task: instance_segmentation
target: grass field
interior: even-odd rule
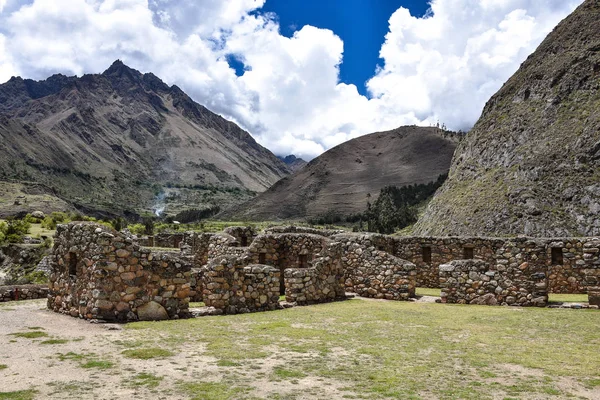
[[[54,397],[95,398],[134,389],[139,398],[240,399],[563,399],[600,399],[600,332],[600,312],[596,310],[574,310],[450,305],[354,299],[348,301],[261,313],[160,322],[129,323],[122,332],[107,334],[90,333],[83,341],[75,343],[67,335],[82,335],[81,328],[71,332],[70,324],[86,324],[66,316],[55,316],[54,327],[42,324],[49,319],[31,315],[32,320],[42,322],[37,328],[12,328],[1,340],[6,354],[12,354],[25,343],[31,353],[38,349],[54,356],[39,356],[41,373],[52,374],[43,364],[51,361],[59,371],[66,367],[78,369],[83,374],[75,387],[59,374],[48,383],[15,388],[40,399],[51,392]],[[14,311],[3,311],[2,315],[9,325],[13,319],[27,319],[20,303],[13,303]],[[0,378],[15,369],[11,356],[1,362],[6,366],[0,372]],[[75,348],[88,348],[87,352],[65,349],[71,342]],[[50,336],[57,344],[47,343]]]

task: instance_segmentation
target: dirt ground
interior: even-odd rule
[[[124,344],[139,339],[139,333],[116,324],[97,324],[46,310],[46,300],[35,300],[23,302],[0,304],[0,392],[35,391],[32,398],[39,399],[103,399],[126,398],[179,399],[199,398],[204,399],[219,399],[236,398],[223,393],[219,394],[209,390],[206,397],[191,395],[180,388],[186,382],[193,383],[200,378],[204,382],[218,382],[231,373],[226,366],[218,366],[216,358],[204,356],[203,343],[193,343],[186,347],[186,351],[163,359],[138,360],[123,356]],[[251,395],[245,394],[244,398],[274,398],[275,393],[295,392],[293,399],[334,399],[343,397],[335,391],[341,384],[307,377],[290,382],[271,380],[269,372],[283,361],[274,347],[273,356],[256,361],[252,367],[252,376],[237,376],[237,380],[244,381],[252,386]],[[160,388],[154,388],[139,376],[160,377]],[[43,332],[46,336],[35,338],[16,337],[14,333]],[[94,361],[111,363],[106,367],[86,367],[86,363]],[[44,341],[58,339],[62,343],[44,344]],[[282,400],[289,397],[276,395]],[[318,386],[318,394],[313,390]],[[219,387],[209,388],[218,391]]]

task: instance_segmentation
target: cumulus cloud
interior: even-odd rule
[[[339,82],[339,70],[343,60],[344,43],[334,32],[309,26],[302,27],[291,37],[281,36],[275,16],[259,12],[265,0],[43,0],[0,0],[0,83],[17,74],[30,78],[42,79],[53,73],[77,74],[102,72],[117,58],[142,71],[154,73],[170,84],[177,84],[197,101],[248,129],[261,143],[280,155],[293,154],[309,159],[346,140],[371,132],[389,129],[405,124],[429,125],[439,120],[454,129],[469,129],[477,119],[485,102],[519,66],[554,26],[582,1],[575,0],[432,0],[430,12],[423,18],[415,18],[404,8],[399,9],[389,18],[389,30],[381,50],[382,66],[373,66],[374,77],[367,83],[369,97],[361,96],[355,86]],[[245,65],[245,73],[238,77],[226,60],[233,56]]]

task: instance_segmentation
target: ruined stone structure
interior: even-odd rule
[[[398,257],[409,261],[417,265],[417,287],[440,287],[439,274],[439,266],[455,260],[468,259],[481,260],[499,268],[524,260],[547,273],[549,293],[587,293],[589,287],[600,286],[600,238],[556,238],[552,239],[516,238],[452,238],[414,237],[398,238],[388,237],[395,243],[386,245],[388,250]]]
[[[57,312],[65,313],[87,319],[96,319],[120,321],[153,320],[186,317],[191,293],[190,272],[192,265],[190,260],[175,253],[163,252],[154,252],[133,243],[132,239],[123,234],[96,224],[79,222],[59,226],[56,232],[49,288],[48,307]]]
[[[518,267],[510,267],[498,269],[497,266],[490,266],[487,262],[479,260],[458,260],[440,266],[441,299],[442,303],[476,304],[485,305],[546,306],[548,301],[547,284],[547,275],[544,267],[532,265],[525,262]]]
[[[137,243],[141,246],[148,247],[175,248],[179,248],[181,243],[184,239],[184,233],[178,232],[175,233],[171,232],[162,232],[152,236],[144,236],[137,239]]]
[[[22,300],[26,300],[47,298],[49,290],[47,285],[17,285],[15,286],[0,286],[0,302],[6,302]]]
[[[356,293],[360,296],[392,300],[407,300],[415,295],[417,273],[415,264],[399,258],[392,255],[393,249],[393,238],[380,235],[337,235],[332,238],[342,243],[342,258],[345,274],[345,289]]]
[[[203,268],[202,275],[203,298],[206,305],[214,308],[223,313],[231,314],[273,310],[279,309],[279,270],[270,266],[260,265],[245,265],[243,260],[234,255],[232,256],[223,256],[213,260]]]
[[[208,257],[211,261],[201,271],[201,282],[203,297],[206,304],[228,313],[232,313],[271,309],[278,304],[280,295],[285,295],[287,301],[302,305],[338,300],[345,297],[343,285],[343,268],[341,262],[339,247],[324,236],[292,233],[258,235],[248,247],[239,247],[240,241],[229,234],[216,234],[209,239]]]
[[[305,305],[344,299],[346,290],[365,297],[393,300],[410,300],[418,286],[442,288],[442,301],[450,303],[533,306],[546,306],[549,292],[570,293],[589,293],[591,303],[600,301],[600,238],[533,239],[529,238],[466,238],[398,237],[375,234],[357,234],[289,227],[276,227],[258,235],[252,228],[232,227],[221,233],[186,233],[181,237],[180,252],[157,252],[141,247],[128,236],[91,223],[72,223],[58,228],[50,263],[52,271],[50,279],[49,309],[84,318],[122,321],[187,317],[189,301],[203,301],[217,313],[232,314],[280,309],[280,295],[290,303]]]

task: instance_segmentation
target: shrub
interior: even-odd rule
[[[142,224],[138,223],[138,224],[129,225],[128,228],[131,232],[133,234],[137,235],[141,235],[145,234],[146,229],[144,224]]]
[[[13,219],[9,219],[4,223],[0,224],[0,232],[4,238],[3,241],[11,243],[23,243],[23,238],[28,232],[30,227],[29,223],[23,220]]]

